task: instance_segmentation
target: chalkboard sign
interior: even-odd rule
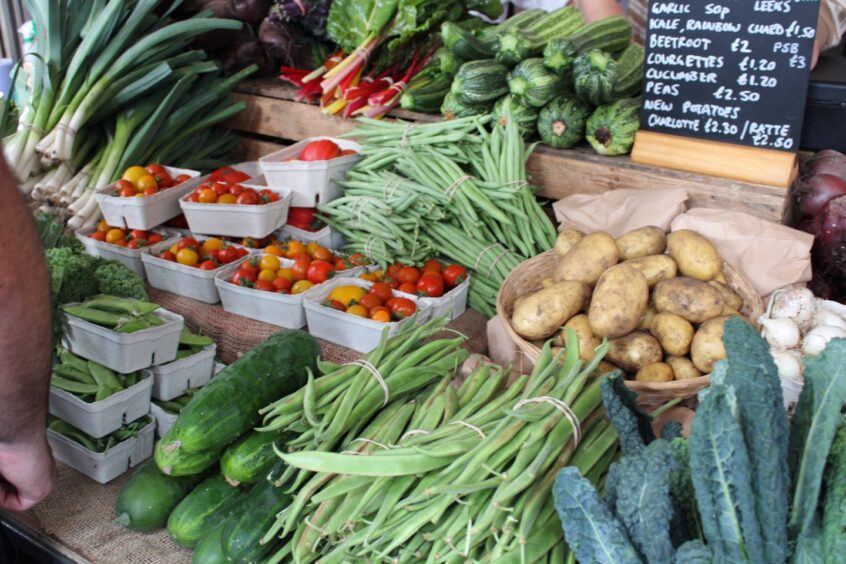
[[[820,0],[724,0],[720,2],[650,0],[643,106],[641,129],[648,131],[744,145],[757,148],[791,152],[798,151]]]

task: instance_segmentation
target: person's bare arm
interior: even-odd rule
[[[625,12],[617,0],[576,0],[575,4],[584,14],[587,22],[591,22],[614,15],[626,16]]]
[[[43,252],[31,213],[19,193],[13,177],[4,160],[0,158],[0,256],[16,257],[14,261],[6,261],[0,265],[0,509],[25,510],[42,500],[52,488],[53,462],[45,437],[47,399],[51,366],[51,308],[49,282]]]

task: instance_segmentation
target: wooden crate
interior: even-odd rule
[[[542,187],[539,196],[556,200],[576,193],[599,193],[616,189],[650,189],[671,187],[684,188],[690,196],[689,206],[738,210],[773,221],[781,221],[786,191],[782,188],[670,170],[634,163],[627,157],[602,157],[586,146],[570,150],[556,150],[539,145],[528,164],[533,181]],[[323,114],[317,107],[293,101],[296,89],[275,79],[263,79],[244,82],[235,96],[247,103],[247,109],[230,122],[230,126],[246,134],[239,148],[239,157],[253,159],[278,149],[286,141],[297,141],[310,136],[323,135],[340,136],[354,129],[353,121]],[[440,117],[397,110],[391,117],[413,121],[436,121]]]

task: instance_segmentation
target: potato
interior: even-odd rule
[[[526,297],[515,304],[514,312],[512,318],[512,326],[518,334],[529,340],[535,340],[546,339],[558,331],[565,322],[582,310],[590,295],[590,287],[585,283],[574,281],[566,281],[538,291]]]
[[[550,277],[546,278],[544,278],[541,283],[542,287],[543,288],[547,288],[551,287],[555,283],[553,279]]]
[[[678,274],[678,266],[673,258],[667,255],[652,255],[631,260],[625,261],[626,265],[633,267],[640,271],[646,279],[649,286],[653,287],[660,281],[673,278]]]
[[[657,227],[649,226],[634,230],[629,232],[621,236],[616,240],[620,253],[620,259],[623,261],[654,255],[663,254],[666,248],[666,236],[663,230]]]
[[[607,359],[630,374],[634,374],[645,366],[662,361],[663,352],[659,343],[654,337],[644,332],[634,332],[623,337],[610,341]]]
[[[712,319],[702,324],[694,336],[691,347],[691,358],[695,367],[700,371],[705,374],[711,373],[716,362],[726,358],[726,354],[723,342],[724,324],[730,317],[724,316]]]
[[[635,376],[635,380],[639,382],[671,382],[674,378],[673,370],[668,364],[661,362],[657,362],[646,366],[640,369]]]
[[[619,262],[619,252],[615,240],[605,232],[597,232],[586,236],[574,245],[572,249],[564,256],[560,258],[554,277],[555,282],[570,280],[583,282],[591,285],[595,284],[604,271]]]
[[[653,297],[656,308],[659,312],[667,312],[676,314],[692,323],[701,323],[718,316],[722,313],[725,304],[722,296],[718,290],[704,282],[686,277],[681,277],[662,281],[656,286]]]
[[[743,299],[727,285],[721,282],[714,280],[708,282],[708,284],[718,289],[723,297],[724,298],[725,306],[730,309],[739,311],[743,306]]]
[[[617,265],[607,270],[600,278],[593,293],[588,314],[589,322],[594,334],[600,337],[616,338],[624,336],[637,328],[649,301],[649,290],[646,280],[640,272],[625,265]]]
[[[638,330],[643,331],[649,331],[651,328],[654,319],[658,312],[653,303],[649,303],[644,313],[641,318],[638,328]]]
[[[692,230],[679,230],[670,234],[667,239],[668,253],[677,261],[681,275],[703,281],[712,280],[720,274],[723,262],[715,248],[705,237]]]
[[[657,314],[650,328],[651,333],[659,342],[666,353],[673,356],[683,356],[688,354],[694,333],[693,325],[685,319],[675,314],[666,312]]]
[[[675,380],[682,380],[701,377],[702,373],[697,369],[689,358],[685,357],[670,356],[664,361],[673,368]]]
[[[613,364],[609,362],[604,361],[600,361],[600,362],[596,370],[602,375],[617,371],[619,368]]]
[[[714,279],[714,281],[721,282],[719,283],[727,284],[727,280],[724,273],[721,271]]]
[[[565,324],[564,329],[568,328],[574,330],[578,336],[580,357],[583,360],[588,361],[594,358],[595,354],[595,349],[601,344],[601,340],[593,332],[588,320],[588,316],[583,313],[572,318]],[[563,329],[561,333],[563,339],[565,339],[565,332]]]
[[[584,233],[575,229],[564,229],[558,233],[554,248],[555,253],[560,257],[564,257],[573,247],[578,242],[585,237]]]

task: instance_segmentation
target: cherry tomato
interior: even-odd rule
[[[378,282],[379,280],[378,276],[374,273],[364,273],[359,276],[359,278],[368,281],[374,282]]]
[[[401,283],[398,279],[390,277],[385,277],[382,281],[386,283],[394,289],[398,289]]]
[[[102,241],[105,242],[106,240],[106,235],[107,234],[102,231],[96,231],[90,235],[91,238],[98,241]]]
[[[441,272],[443,268],[442,264],[438,260],[434,259],[430,259],[423,265],[422,270],[424,272]]]
[[[146,166],[145,169],[149,174],[154,175],[163,173],[167,175],[167,173],[164,167],[158,164],[151,163]]]
[[[132,186],[126,186],[121,188],[119,192],[120,197],[135,197],[138,193],[136,189]]]
[[[326,248],[321,246],[316,246],[311,253],[313,260],[333,261],[335,257],[332,251]]]
[[[346,306],[341,301],[337,300],[331,300],[327,303],[330,307],[339,311],[345,312],[346,310]]]
[[[289,292],[292,286],[292,282],[286,278],[279,276],[273,280],[274,287],[279,291]]]
[[[388,284],[383,282],[377,282],[372,285],[368,293],[375,295],[381,299],[383,303],[389,301],[393,296],[393,291],[392,287]]]
[[[244,187],[239,184],[234,184],[229,186],[228,193],[233,196],[237,197],[244,193]]]
[[[334,266],[328,262],[320,260],[316,260],[311,262],[307,270],[306,278],[311,282],[315,284],[320,284],[331,278],[334,273]]]
[[[257,276],[261,269],[260,269],[257,261],[253,260],[247,260],[242,263],[240,268],[243,270],[249,270],[255,273]]]
[[[259,196],[253,192],[248,192],[246,191],[237,197],[237,203],[241,205],[256,205],[260,204],[261,200]]]
[[[368,318],[369,315],[367,309],[360,305],[353,305],[346,309],[346,313],[354,315],[365,318]]]
[[[222,249],[212,249],[205,253],[205,257],[210,260],[220,263],[220,254]]]
[[[126,233],[122,229],[114,228],[106,232],[106,242],[114,244],[119,240],[123,240],[126,236]]]
[[[177,185],[183,183],[187,181],[191,178],[189,175],[185,174],[179,174],[174,180],[174,185]]]
[[[306,280],[311,260],[307,256],[296,259],[292,268],[293,274],[295,281],[299,281]]]
[[[262,279],[258,279],[254,287],[258,290],[272,292],[276,292],[278,291],[273,282]]]
[[[126,247],[130,249],[136,249],[140,248],[141,244],[140,244],[138,239],[131,239],[131,240],[127,242]]]
[[[347,270],[348,266],[348,265],[344,258],[340,257],[338,257],[334,259],[334,265],[336,270],[341,271]]]
[[[397,278],[398,272],[405,266],[399,263],[394,263],[388,267],[387,276],[391,278]]]
[[[219,196],[216,203],[219,204],[227,204],[229,205],[237,203],[237,197],[231,194],[224,194]]]
[[[291,294],[298,295],[296,294],[301,294],[312,288],[314,285],[313,283],[307,280],[300,280],[293,285],[291,290]]]
[[[296,281],[293,270],[290,268],[284,268],[277,271],[277,276],[284,278],[293,284]]]
[[[150,188],[158,188],[158,184],[154,176],[148,174],[143,175],[135,182],[135,186],[138,192],[143,192]]]
[[[397,289],[398,291],[409,294],[415,294],[417,288],[415,283],[411,282],[402,282]]]
[[[227,183],[219,182],[215,182],[211,185],[210,189],[214,191],[218,196],[230,193],[230,187]]]
[[[260,280],[265,280],[269,282],[273,282],[276,278],[277,274],[274,270],[264,269],[259,271],[258,278]]]
[[[323,161],[332,159],[338,157],[341,153],[341,149],[337,144],[327,139],[314,141],[306,145],[301,152],[298,158],[302,161]]]
[[[414,301],[406,298],[396,298],[390,308],[393,314],[398,317],[403,319],[412,316],[416,311],[416,305]]]
[[[188,266],[196,266],[199,261],[199,255],[195,249],[191,248],[182,248],[177,254],[177,262],[183,265]]]
[[[199,269],[211,271],[209,270],[215,270],[218,268],[218,264],[213,260],[205,260],[199,265]]]
[[[380,308],[374,308],[370,313],[370,319],[376,321],[384,323],[389,323],[391,320],[391,313],[389,309],[384,307]]]
[[[177,249],[180,250],[188,248],[196,249],[200,249],[200,245],[196,238],[190,237],[183,237],[177,245]]]
[[[365,294],[358,302],[361,306],[365,307],[368,311],[376,307],[382,306],[382,300],[377,295],[373,294]]]
[[[259,262],[260,268],[263,270],[269,269],[275,272],[281,268],[279,259],[275,256],[271,255],[264,255]]]
[[[467,279],[468,275],[464,267],[455,264],[447,267],[443,272],[443,279],[447,286],[451,288],[461,284]]]
[[[112,229],[105,220],[102,220],[98,222],[96,230],[98,232],[106,233],[111,229]]]
[[[253,287],[251,286],[256,283],[257,277],[255,272],[251,270],[240,269],[236,271],[231,280],[232,283],[240,286]]]
[[[127,242],[126,239],[120,239],[114,242],[114,243],[116,246],[125,247],[127,246]]]
[[[247,249],[239,248],[237,248],[238,257],[240,258],[246,256],[249,252]]]
[[[402,283],[408,282],[415,283],[420,279],[421,273],[417,268],[410,266],[405,266],[400,269],[396,274],[396,278]]]
[[[227,264],[231,263],[240,258],[239,249],[233,246],[228,246],[219,250],[218,258],[222,264]]]
[[[286,258],[293,259],[297,255],[302,254],[307,252],[306,246],[302,242],[294,240],[288,242],[283,250],[285,254]]]
[[[278,245],[272,244],[264,248],[263,252],[267,255],[272,255],[278,257],[284,256],[282,249]]]
[[[443,296],[444,292],[444,282],[440,274],[429,272],[431,273],[424,273],[418,281],[416,285],[416,290],[419,295],[434,298]]]
[[[343,149],[338,156],[340,157],[352,155],[356,155],[358,154],[356,150],[350,149]]]
[[[154,245],[162,242],[164,237],[160,234],[156,233],[151,233],[147,239],[148,246],[149,245]]]
[[[195,192],[186,197],[186,201],[188,202],[195,203],[199,203],[199,198],[198,194]]]
[[[218,202],[218,194],[212,189],[206,187],[199,195],[199,202],[209,204]]]
[[[168,250],[164,252],[158,257],[167,261],[176,262],[176,255],[172,252]]]
[[[165,168],[157,164],[151,164],[146,167],[147,172],[155,178],[160,188],[164,188],[173,186],[173,180],[172,178]]]
[[[366,256],[361,253],[355,253],[346,258],[348,263],[354,266],[364,266],[370,263]]]
[[[259,196],[263,203],[268,204],[266,203],[271,203],[278,202],[280,199],[279,195],[271,190],[267,189],[263,189],[259,194]]]

